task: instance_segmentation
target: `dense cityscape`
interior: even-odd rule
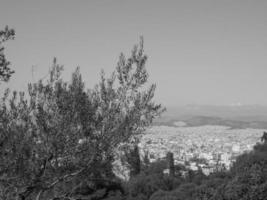
[[[201,168],[204,174],[208,175],[216,169],[229,169],[237,156],[243,153],[251,151],[256,143],[259,142],[264,130],[260,129],[231,129],[230,127],[220,126],[208,126],[192,127],[181,127],[159,126],[154,126],[147,130],[147,132],[143,137],[140,143],[140,148],[144,155],[146,152],[150,161],[153,162],[159,159],[162,159],[166,157],[167,152],[173,152],[175,164],[181,164],[192,170],[197,170]]]

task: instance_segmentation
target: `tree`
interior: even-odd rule
[[[78,77],[78,70],[73,75],[72,83],[68,85],[60,79],[60,73],[63,68],[54,61],[49,79],[45,85],[42,81],[30,85],[28,90],[29,100],[26,99],[24,93],[19,93],[15,92],[9,101],[7,97],[9,92],[6,92],[1,109],[1,121],[0,125],[1,129],[1,171],[0,175],[4,183],[10,185],[9,191],[10,199],[15,196],[25,199],[40,195],[45,192],[55,188],[59,183],[72,177],[77,176],[86,170],[89,170],[94,158],[90,156],[93,152],[92,147],[84,145],[78,145],[78,140],[83,137],[82,122],[86,119],[81,110],[81,106],[87,113],[90,117],[90,113],[86,106],[88,102],[86,94],[82,93],[84,89],[81,80],[76,78]]]
[[[175,169],[174,162],[173,153],[171,152],[167,152],[166,158],[167,162],[167,166],[169,170],[169,175],[173,177],[175,176]]]
[[[267,142],[267,132],[264,132],[262,138],[261,136],[261,141],[265,143]]]
[[[126,159],[128,164],[129,164],[130,170],[130,177],[136,176],[136,175],[140,174],[141,170],[141,162],[140,157],[139,148],[136,144],[135,146],[134,144],[133,149],[130,148],[125,151],[126,155]]]
[[[141,39],[140,45],[134,47],[131,57],[126,60],[125,56],[122,54],[118,63],[117,70],[107,79],[102,71],[100,83],[94,89],[86,90],[78,67],[74,73],[70,83],[64,82],[61,77],[63,66],[58,65],[55,58],[46,84],[43,80],[29,85],[27,99],[23,93],[14,92],[11,98],[8,90],[4,95],[0,108],[0,183],[1,199],[11,199],[18,198],[22,200],[34,198],[38,199],[43,198],[70,197],[75,198],[80,190],[78,186],[83,186],[89,190],[85,193],[89,195],[95,192],[97,187],[92,187],[98,182],[108,182],[107,187],[112,188],[118,188],[116,180],[112,171],[112,163],[114,159],[114,153],[120,144],[131,142],[149,126],[153,119],[164,110],[160,104],[156,104],[152,101],[155,90],[155,85],[150,86],[147,90],[143,89],[148,77],[145,67],[146,57],[143,53],[143,40]],[[102,197],[108,195],[104,193]]]
[[[7,41],[7,40],[14,39],[15,35],[15,31],[7,26],[6,25],[5,29],[0,31],[0,81],[8,81],[11,76],[14,72],[14,71],[10,69],[10,63],[11,62],[7,61],[6,57],[4,53],[4,50],[3,43]]]

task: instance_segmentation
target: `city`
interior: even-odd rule
[[[144,156],[147,152],[150,162],[154,162],[159,159],[162,159],[166,157],[167,152],[173,152],[175,164],[185,165],[187,168],[195,171],[201,168],[204,174],[208,175],[216,169],[229,169],[237,156],[243,153],[251,151],[256,143],[259,142],[264,130],[262,129],[231,129],[230,127],[220,126],[214,126],[206,125],[208,126],[192,127],[181,127],[159,126],[153,126],[147,130],[146,134],[143,136],[139,145],[141,153]]]

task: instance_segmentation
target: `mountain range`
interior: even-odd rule
[[[255,105],[232,105],[228,106],[206,105],[185,105],[187,106],[167,107],[167,111],[154,121],[154,125],[159,125],[176,126],[177,122],[184,122],[188,126],[216,125],[227,126],[234,128],[254,128],[267,129],[267,106]]]

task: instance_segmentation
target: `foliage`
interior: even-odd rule
[[[152,84],[147,90],[143,88],[147,80],[148,76],[145,65],[147,58],[143,51],[143,39],[139,46],[134,47],[130,58],[126,59],[122,53],[118,63],[117,70],[107,79],[102,71],[100,83],[94,89],[86,90],[79,68],[74,72],[70,83],[64,82],[61,77],[63,66],[58,65],[55,58],[47,82],[41,81],[29,85],[27,94],[15,92],[11,95],[8,89],[1,101],[0,115],[0,199],[40,199],[73,198],[93,195],[95,199],[109,197],[112,191],[120,194],[124,193],[123,188],[112,172],[112,164],[114,157],[114,152],[119,144],[131,142],[144,131],[154,118],[164,110],[161,106],[152,101],[156,87]]]
[[[133,148],[129,147],[124,150],[125,152],[125,156],[127,164],[128,163],[130,170],[130,176],[132,177],[138,175],[141,171],[141,161],[140,156],[139,149],[137,145],[134,145]]]
[[[131,178],[128,183],[127,186],[128,195],[128,199],[148,199],[152,198],[153,194],[158,192],[159,191],[170,191],[178,187],[183,181],[184,180],[180,177],[176,177],[170,176],[163,174],[163,170],[166,169],[167,164],[166,161],[157,161],[159,162],[152,163],[146,168],[138,175]]]
[[[4,53],[4,50],[3,43],[7,41],[8,40],[14,39],[15,35],[15,31],[7,26],[6,25],[5,29],[0,31],[0,81],[8,81],[11,76],[14,72],[14,71],[10,69],[10,63],[11,62],[7,61],[6,57]]]

